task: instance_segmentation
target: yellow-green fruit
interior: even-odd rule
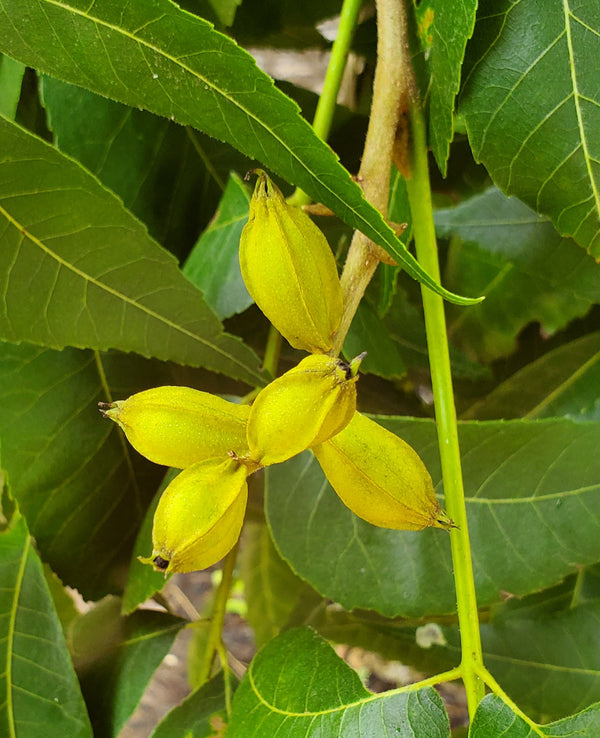
[[[161,497],[154,516],[152,536],[153,551],[151,557],[141,560],[168,574],[174,572],[187,572],[206,568],[217,562],[227,554],[238,540],[243,522],[247,499],[247,468],[235,459],[210,459],[199,462],[181,472],[167,488]]]
[[[258,306],[270,321],[292,346],[313,353],[325,353],[331,349],[333,336],[340,323],[342,312],[342,293],[334,257],[324,235],[301,209],[287,204],[282,194],[264,172],[259,171],[257,184],[250,204],[249,219],[242,233],[239,253],[241,270],[246,287]]]
[[[247,436],[251,459],[265,466],[284,461],[312,446],[321,443],[342,430],[353,417],[356,407],[356,373],[359,361],[348,365],[339,360],[318,354],[306,357],[294,368],[275,380],[260,392],[251,409],[247,427]]]
[[[122,428],[133,447],[142,455],[156,463],[177,468],[186,468],[204,459],[220,456],[224,458],[231,450],[238,455],[247,454],[246,424],[250,409],[247,405],[238,405],[208,393],[186,387],[174,386],[162,386],[135,394],[125,400],[107,404],[101,403],[103,414],[113,420]]]
[[[453,523],[441,508],[437,500],[430,475],[417,453],[404,441],[380,425],[357,412],[345,429],[337,435],[313,450],[328,480],[342,501],[357,515],[371,524],[385,528],[408,530],[419,530],[431,526],[443,528],[453,527]]]

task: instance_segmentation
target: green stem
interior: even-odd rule
[[[278,365],[281,348],[282,339],[281,335],[273,325],[270,325],[265,351],[263,363],[263,368],[274,378],[277,374]],[[256,387],[240,399],[241,404],[248,404],[252,403],[261,390],[261,387]]]
[[[217,649],[219,657],[223,666],[223,673],[225,697],[225,705],[228,718],[231,716],[231,704],[232,690],[230,669],[228,667],[226,650],[222,642],[218,642]]]
[[[223,564],[221,581],[219,585],[213,606],[206,646],[202,662],[198,671],[198,684],[203,685],[209,678],[211,673],[215,655],[222,647],[222,632],[226,611],[226,605],[231,589],[239,544],[239,540],[226,557]],[[228,668],[226,659],[221,665],[225,672]]]
[[[281,334],[272,326],[270,326],[263,362],[263,368],[267,371],[274,377],[276,376],[277,372],[282,340]]]
[[[344,0],[340,17],[337,35],[333,44],[322,91],[317,106],[312,126],[318,137],[326,141],[329,134],[339,91],[346,65],[353,35],[357,22],[362,0]],[[298,188],[288,200],[292,204],[300,207],[309,203],[311,198]]]
[[[419,681],[387,692],[387,695],[416,691],[431,686],[435,686],[442,683],[461,679],[462,675],[462,670],[460,666],[453,669]]]
[[[426,287],[422,286],[422,293],[439,444],[445,497],[447,511],[458,527],[450,531],[451,544],[461,639],[461,665],[471,719],[485,692],[484,685],[479,676],[483,663],[479,624],[463,486],[456,414],[453,392],[443,299]],[[407,182],[417,256],[422,267],[435,279],[439,281],[440,273],[434,224],[427,156],[426,134],[424,118],[418,103],[412,102],[410,111],[412,142],[412,176]]]

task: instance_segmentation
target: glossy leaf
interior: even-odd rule
[[[9,529],[0,534],[0,578],[2,582],[0,593],[0,693],[0,734],[7,736],[46,736],[50,738],[92,738],[92,730],[63,634],[43,573],[42,566],[34,548],[23,518],[16,515]]]
[[[0,8],[0,23],[5,30],[0,40],[0,49],[22,62],[52,76],[84,87],[134,107],[141,107],[185,125],[191,125],[216,138],[228,142],[248,156],[259,161],[336,212],[341,219],[390,251],[409,274],[450,299],[463,300],[449,295],[426,274],[397,238],[378,212],[364,199],[362,192],[328,146],[318,138],[292,101],[274,87],[271,79],[257,68],[253,59],[227,37],[215,31],[209,23],[184,12],[168,0],[136,1],[120,10],[110,0],[57,2],[53,0],[6,0]]]
[[[71,639],[82,686],[94,729],[95,738],[116,737],[136,708],[151,677],[169,651],[177,634],[187,622],[164,613],[146,610],[140,610],[127,617],[120,616],[121,604],[117,598],[107,598],[73,625]]]
[[[248,189],[237,175],[231,175],[218,207],[216,217],[202,234],[184,265],[183,272],[188,279],[203,291],[205,300],[221,320],[243,311],[253,303],[241,275],[238,253],[241,232],[248,219],[250,196]]]
[[[467,42],[473,31],[478,0],[465,0],[449,3],[444,0],[427,0],[418,5],[418,32],[428,74],[427,87],[427,101],[429,105],[429,143],[441,172],[446,175],[450,143],[453,137],[453,118],[455,99],[459,89],[462,63]]]
[[[538,726],[527,722],[496,695],[487,695],[478,706],[469,734],[470,738],[521,738],[569,738],[593,736],[600,732],[600,705],[593,705],[580,713],[548,725]]]
[[[230,170],[236,167],[245,172],[250,166],[249,161],[229,147],[166,119],[113,101],[76,86],[43,75],[40,83],[42,97],[56,145],[62,151],[74,157],[123,200],[123,204],[145,223],[151,235],[179,258],[186,256],[200,231],[213,216]]]
[[[452,208],[436,212],[436,231],[444,237],[458,236],[460,240],[451,242],[446,275],[449,284],[459,290],[476,290],[487,296],[485,302],[465,310],[449,313],[449,330],[453,343],[471,355],[475,354],[488,361],[513,351],[519,331],[529,322],[538,321],[549,336],[564,327],[571,319],[584,315],[597,300],[600,289],[600,266],[570,239],[561,238],[547,218],[539,216],[516,198],[508,198],[494,187]]]
[[[460,109],[466,120],[469,137],[476,160],[483,162],[497,185],[508,194],[514,194],[537,211],[550,216],[559,233],[572,237],[595,257],[600,255],[600,91],[597,75],[597,59],[600,52],[600,10],[596,0],[520,0],[484,0],[480,4],[474,36],[468,47]]]
[[[222,671],[199,689],[193,692],[167,714],[161,721],[152,733],[151,738],[217,738],[220,732],[226,725],[225,698],[225,691]]]
[[[596,332],[560,346],[527,365],[498,386],[487,396],[470,407],[462,417],[466,419],[481,419],[526,417],[530,418],[569,417],[578,421],[600,421],[600,334]]]
[[[223,333],[220,324],[199,293],[181,274],[173,257],[148,237],[146,229],[96,179],[74,161],[20,127],[0,118],[0,216],[3,232],[3,245],[0,260],[0,337],[11,342],[27,341],[58,349],[67,345],[104,350],[114,348],[190,365],[203,366],[242,379],[251,384],[264,383],[255,354],[238,339]]]
[[[149,464],[127,446],[117,430],[98,414],[97,401],[106,399],[106,381],[116,391],[127,396],[133,388],[140,389],[140,374],[145,371],[147,382],[160,377],[135,357],[103,356],[72,349],[58,352],[29,345],[0,344],[0,399],[3,411],[0,417],[0,464],[44,560],[49,563],[65,583],[78,588],[85,598],[98,598],[121,587],[122,567],[128,563],[133,540],[145,508],[158,483],[159,467]]]
[[[450,736],[448,717],[438,694],[431,688],[373,695],[364,688],[355,672],[339,658],[325,641],[309,629],[295,629],[286,632],[269,643],[253,660],[234,697],[231,720],[227,730],[227,738],[249,738],[253,736],[276,735],[278,731],[291,738],[313,735],[334,736],[356,736],[397,734],[411,738]]]
[[[598,561],[597,531],[600,501],[597,492],[600,461],[594,449],[600,441],[600,426],[594,423],[580,424],[565,420],[528,422],[519,421],[460,424],[460,438],[476,587],[480,605],[497,602],[509,593],[521,595],[552,585],[580,566]],[[353,515],[334,494],[310,452],[267,470],[266,505],[269,524],[279,552],[297,574],[310,583],[322,595],[340,603],[346,609],[373,609],[387,616],[453,612],[456,606],[448,532],[431,529],[416,533],[388,530],[371,526]],[[375,416],[378,420],[414,447],[430,470],[437,494],[441,494],[441,476],[434,422]]]

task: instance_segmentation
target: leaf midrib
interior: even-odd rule
[[[6,671],[6,692],[7,716],[9,731],[9,738],[16,738],[16,732],[14,718],[14,712],[12,694],[12,663],[14,642],[14,638],[16,631],[16,619],[19,599],[23,582],[27,557],[31,542],[29,535],[26,535],[22,552],[22,556],[15,584],[14,595],[9,622],[7,640]]]
[[[466,496],[466,503],[494,505],[505,504],[531,504],[553,500],[563,499],[569,497],[596,491],[600,488],[600,484],[596,484],[569,490],[561,491],[544,495],[524,497],[522,498],[483,498],[471,496]],[[436,495],[442,499],[442,495]]]
[[[577,369],[551,391],[547,395],[525,414],[522,416],[523,420],[535,419],[547,407],[560,397],[571,387],[578,381],[596,364],[600,361],[600,352],[596,353],[586,361]]]
[[[123,455],[127,468],[127,472],[130,479],[134,493],[137,513],[141,521],[144,513],[144,509],[142,501],[142,495],[134,469],[130,445],[127,443],[125,434],[120,429],[118,434],[120,445],[123,451]],[[99,377],[102,390],[108,403],[112,403],[113,399],[100,351],[94,350],[94,360]]]
[[[402,687],[382,693],[370,693],[365,690],[365,697],[334,707],[316,711],[296,712],[281,709],[272,704],[265,699],[260,692],[253,677],[253,669],[251,665],[247,673],[248,678],[252,689],[258,700],[264,707],[273,712],[287,717],[312,718],[325,715],[338,713],[352,708],[361,707],[366,704],[380,700],[392,699],[394,696],[422,689],[413,684]]]
[[[563,0],[563,8],[565,20],[565,25],[570,66],[570,72],[574,96],[574,101],[581,140],[581,144],[583,149],[586,169],[594,197],[596,208],[596,213],[600,215],[600,194],[590,166],[591,157],[589,151],[585,129],[583,122],[580,101],[581,95],[579,91],[575,66],[575,59],[571,34],[571,20],[580,22],[578,18],[572,12],[569,4],[569,0]]]

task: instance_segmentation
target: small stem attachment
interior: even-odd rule
[[[387,693],[388,695],[416,691],[431,686],[435,686],[442,683],[461,679],[462,673],[461,667],[456,667],[453,669],[402,687],[392,690]]]
[[[385,218],[387,211],[390,174],[394,142],[400,117],[401,102],[407,97],[412,75],[406,37],[405,11],[403,3],[396,0],[377,0],[378,55],[373,90],[373,96],[368,130],[358,179],[362,186],[366,199],[381,211]],[[355,231],[341,278],[344,306],[344,311],[331,353],[336,356],[341,350],[344,340],[365,290],[383,254],[382,250],[359,232]]]
[[[202,686],[210,677],[215,654],[221,651],[222,647],[222,632],[226,611],[226,604],[231,589],[239,544],[239,540],[223,561],[222,578],[217,591],[210,620],[210,623],[205,652],[198,673],[197,683]],[[221,665],[225,672],[228,668],[226,658]]]
[[[269,331],[263,362],[263,368],[267,371],[274,377],[276,377],[282,341],[281,334],[271,324]]]
[[[220,641],[217,646],[218,655],[223,666],[223,673],[225,697],[225,701],[226,713],[229,719],[231,713],[231,702],[232,694],[231,675],[227,660],[227,653],[225,647],[221,641]]]
[[[341,11],[337,34],[333,44],[322,91],[317,106],[312,126],[318,137],[326,141],[330,131],[336,103],[347,61],[353,35],[357,22],[359,13],[363,0],[344,0]],[[289,199],[289,203],[300,207],[309,203],[311,198],[298,188]]]
[[[484,685],[478,675],[483,667],[483,662],[478,615],[462,476],[456,413],[453,392],[443,298],[421,285],[425,320],[446,506],[449,515],[458,527],[451,530],[450,534],[461,640],[461,664],[471,720],[485,692]],[[439,281],[440,274],[428,169],[425,123],[419,102],[413,101],[410,110],[412,145],[412,175],[407,184],[417,256],[420,264],[433,278]]]

